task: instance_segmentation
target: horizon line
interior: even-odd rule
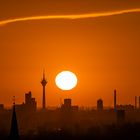
[[[9,19],[0,21],[0,26],[2,26],[12,23],[26,21],[42,20],[53,19],[65,19],[70,20],[83,19],[92,18],[107,17],[117,15],[119,15],[131,13],[140,12],[140,8],[137,8],[133,9],[127,9],[114,11],[106,12],[89,13],[83,14],[76,14],[60,15],[49,15],[37,16],[33,16],[18,18]]]

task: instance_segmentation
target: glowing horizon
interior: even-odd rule
[[[17,22],[26,21],[40,20],[51,19],[68,19],[72,20],[81,19],[92,18],[105,17],[117,15],[125,14],[129,13],[140,12],[140,8],[136,8],[138,9],[130,9],[122,10],[114,11],[106,12],[92,13],[82,14],[78,14],[62,15],[54,15],[38,16],[27,17],[19,18],[9,19],[0,21],[0,24],[1,26],[4,25]]]

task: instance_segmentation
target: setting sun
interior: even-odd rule
[[[56,82],[57,87],[63,90],[70,90],[74,88],[77,84],[77,78],[75,74],[69,71],[63,71],[61,72],[57,75],[55,79],[55,84]]]

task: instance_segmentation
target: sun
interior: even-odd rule
[[[62,90],[70,90],[74,88],[77,84],[77,78],[75,74],[73,72],[69,71],[63,71],[59,73],[58,73],[55,79],[55,82],[58,88],[60,88]]]

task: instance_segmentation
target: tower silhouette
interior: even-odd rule
[[[10,135],[10,137],[9,135],[10,140],[19,140],[19,133],[18,126],[16,113],[15,106],[15,102],[14,100],[13,107],[12,118],[11,122]]]
[[[117,97],[116,92],[116,88],[114,91],[114,110],[116,113],[117,107],[117,102],[116,95]]]
[[[135,96],[135,109],[137,109],[137,96]]]
[[[41,82],[41,83],[43,87],[43,94],[42,105],[42,109],[46,109],[46,105],[45,92],[45,87],[47,83],[46,79],[45,78],[45,71],[43,71],[43,78]]]

